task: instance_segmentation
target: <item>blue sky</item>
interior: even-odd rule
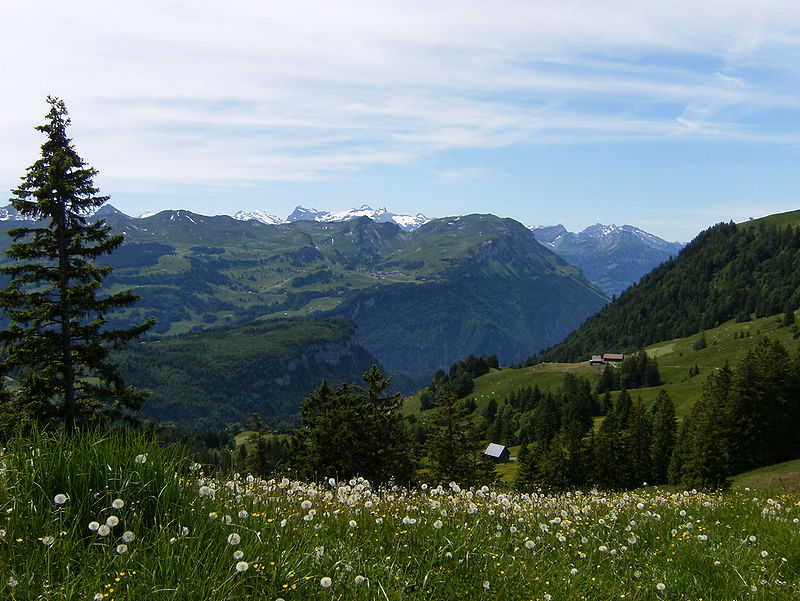
[[[37,156],[41,136],[32,128],[44,119],[47,93],[64,98],[73,120],[72,134],[80,154],[101,172],[97,182],[116,207],[132,215],[167,208],[184,208],[208,215],[260,209],[285,217],[297,204],[334,211],[368,204],[397,212],[440,216],[486,211],[536,225],[562,223],[575,232],[597,222],[636,225],[669,240],[687,241],[712,224],[800,208],[800,1],[497,1],[308,2],[102,1],[51,2],[47,0],[6,5],[0,39],[0,76],[7,84],[0,98],[0,187],[9,190]]]

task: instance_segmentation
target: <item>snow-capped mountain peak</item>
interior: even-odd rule
[[[280,218],[263,210],[256,210],[247,212],[239,211],[233,215],[234,219],[245,221],[254,220],[270,225],[276,225],[284,222]]]
[[[34,219],[28,216],[22,214],[14,208],[11,204],[0,208],[0,221],[33,221]]]
[[[322,222],[343,222],[362,217],[367,217],[377,222],[392,222],[396,224],[402,229],[409,231],[416,229],[423,224],[431,220],[419,212],[416,216],[390,213],[385,207],[375,209],[365,204],[357,208],[338,211],[320,211],[314,208],[299,206],[282,222],[287,223],[304,220]]]

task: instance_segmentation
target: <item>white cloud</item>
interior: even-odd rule
[[[64,97],[71,111],[81,151],[111,180],[144,183],[198,181],[237,183],[325,179],[381,165],[411,164],[437,152],[459,148],[491,149],[518,144],[633,139],[663,139],[673,136],[782,142],[800,139],[795,125],[779,133],[761,131],[756,118],[773,108],[800,111],[794,71],[800,54],[800,6],[797,2],[745,1],[664,2],[567,0],[556,2],[401,1],[393,2],[316,1],[268,2],[155,1],[119,2],[81,1],[12,3],[4,9],[5,30],[0,38],[0,77],[11,84],[0,99],[0,180],[14,179],[35,155],[37,140],[32,128],[45,112],[43,97],[50,92]]]

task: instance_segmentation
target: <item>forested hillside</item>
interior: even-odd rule
[[[704,231],[675,258],[655,269],[611,304],[593,316],[561,343],[525,362],[530,364],[540,361],[575,361],[599,352],[628,352],[659,341],[686,336],[716,326],[729,319],[742,321],[795,309],[800,305],[800,231],[791,220],[784,225],[777,225],[773,222],[757,221],[745,224],[723,223]]]
[[[128,383],[152,390],[154,396],[144,405],[143,416],[161,421],[169,421],[201,429],[235,423],[245,424],[255,411],[273,425],[282,420],[295,422],[301,401],[326,377],[333,385],[357,380],[377,360],[355,342],[355,325],[345,320],[284,319],[256,321],[243,326],[213,329],[129,345],[115,356]]]

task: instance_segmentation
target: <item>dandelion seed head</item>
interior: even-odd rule
[[[363,584],[366,580],[366,579],[364,576],[360,575],[356,575],[354,580],[357,585]]]
[[[102,536],[106,536],[110,534],[110,529],[108,525],[104,524],[99,526],[97,530],[98,535]]]
[[[12,577],[9,577],[7,581],[7,585],[9,588],[13,588],[17,586],[18,585],[18,581]]]
[[[127,543],[128,543],[132,542],[135,538],[135,534],[131,531],[125,531],[122,535],[122,540]]]
[[[485,590],[489,590],[490,588],[490,583],[488,580],[484,580],[486,581],[483,581],[482,586],[484,589]]]
[[[54,537],[49,535],[44,537],[41,540],[44,545],[49,547],[53,545],[55,541]]]
[[[115,509],[121,509],[125,504],[125,503],[122,499],[118,498],[112,501],[112,507]]]
[[[433,523],[433,527],[438,530],[439,528],[440,530],[443,526],[443,522],[441,520],[437,520]]]
[[[126,544],[122,543],[116,546],[116,552],[119,554],[124,554],[128,552],[128,547]]]
[[[348,525],[349,525],[350,528],[356,528],[357,526],[357,522],[354,520],[350,520]]]
[[[67,502],[68,498],[67,495],[63,494],[56,494],[54,498],[54,503],[58,505],[62,505]]]
[[[227,540],[228,544],[233,545],[237,545],[241,542],[241,538],[239,534],[234,532],[230,534],[227,538]]]
[[[249,567],[248,563],[244,561],[239,561],[236,565],[235,570],[239,573],[241,573],[247,571]]]
[[[88,524],[88,528],[92,531],[98,531],[100,525],[97,521],[93,521]]]
[[[106,525],[110,527],[114,527],[118,525],[120,519],[116,516],[112,515],[106,519]]]
[[[659,591],[663,591],[666,589],[666,585],[663,583],[660,582],[656,584],[656,589]]]
[[[233,554],[234,561],[235,560],[240,560],[243,558],[244,554],[245,553],[241,550],[236,550]]]
[[[136,464],[142,464],[146,463],[147,459],[147,455],[145,454],[137,454],[134,460]]]
[[[320,586],[323,588],[330,588],[332,585],[332,580],[331,578],[326,576],[327,577],[322,577],[320,580]]]

